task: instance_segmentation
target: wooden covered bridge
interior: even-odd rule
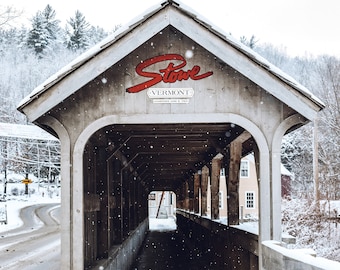
[[[280,149],[283,136],[313,119],[323,107],[323,103],[302,86],[254,52],[204,20],[191,9],[176,1],[168,1],[160,3],[82,55],[38,87],[20,103],[18,109],[26,115],[30,121],[59,138],[61,143],[62,173],[62,269],[94,269],[100,265],[113,269],[125,269],[133,259],[148,227],[148,194],[154,190],[170,190],[177,194],[177,217],[179,229],[195,235],[197,241],[204,241],[201,236],[204,232],[207,243],[216,242],[217,265],[239,269],[261,268],[271,269],[268,250],[263,243],[267,240],[281,241],[281,212]],[[257,167],[259,194],[257,201],[260,210],[258,235],[243,232],[232,226],[239,224],[238,189],[240,158],[254,152]],[[220,168],[225,168],[228,193],[228,225],[222,227],[213,221],[219,218],[218,195]],[[211,183],[211,217],[206,217],[208,177]],[[242,263],[235,265],[235,258],[241,258]]]

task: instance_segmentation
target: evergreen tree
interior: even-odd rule
[[[98,27],[91,26],[88,32],[88,35],[87,35],[89,39],[89,45],[92,46],[96,44],[106,37],[108,35],[103,28],[96,26]]]
[[[59,21],[55,19],[55,12],[49,4],[43,11],[38,11],[36,15],[32,19],[32,28],[29,32],[27,41],[28,47],[32,48],[38,54],[42,54],[50,46],[52,46],[53,42],[57,39],[57,35],[59,31]]]
[[[38,54],[42,53],[45,48],[46,50],[46,48],[48,44],[48,32],[46,28],[45,22],[41,12],[38,12],[32,19],[32,30],[29,31],[27,43],[30,48],[34,49],[34,51]]]
[[[243,44],[251,48],[252,49],[254,49],[256,44],[258,41],[253,34],[249,40],[247,40],[249,39],[244,36],[241,37],[240,40]]]
[[[74,17],[71,17],[68,23],[71,28],[71,29],[68,28],[66,29],[68,41],[67,39],[67,48],[71,50],[77,51],[78,50],[83,50],[89,47],[89,29],[90,25],[89,24],[86,20],[84,15],[78,10],[77,10]]]
[[[59,25],[60,21],[55,19],[56,15],[56,13],[54,9],[49,5],[48,4],[42,13],[42,14],[45,20],[46,26],[47,32],[48,30],[49,35],[52,40],[56,40],[60,31],[60,29]]]

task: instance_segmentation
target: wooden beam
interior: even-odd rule
[[[184,183],[183,196],[184,194],[184,208],[185,210],[189,210],[189,186],[188,181],[187,179]]]
[[[100,210],[97,215],[97,240],[98,238],[97,247],[97,258],[102,258],[108,256],[109,247],[110,245],[108,237],[109,222],[108,195],[108,180],[106,168],[107,168],[106,159],[106,154],[105,147],[99,146],[97,149],[95,156],[96,164],[95,170],[96,170],[95,176],[96,186],[96,192],[99,197],[100,201]]]
[[[199,213],[199,196],[200,180],[200,175],[197,173],[195,173],[194,176],[194,204],[193,209],[194,207],[194,213]]]
[[[207,216],[207,190],[208,186],[209,168],[206,166],[205,165],[202,169],[201,184],[201,215],[203,216]]]
[[[228,225],[239,225],[239,193],[240,167],[242,151],[242,143],[237,140],[230,143],[229,160],[229,167],[227,181],[227,185],[228,201],[227,205],[228,209]]]
[[[211,219],[219,219],[219,189],[220,179],[221,161],[223,156],[222,155],[218,155],[212,159],[211,181]]]

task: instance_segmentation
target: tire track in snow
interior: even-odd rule
[[[60,213],[60,204],[39,204],[26,207],[20,212],[20,216],[22,219],[24,224],[20,227],[0,234],[0,270],[4,269],[8,270],[13,269],[34,269],[58,269],[60,266],[60,227],[58,217]]]

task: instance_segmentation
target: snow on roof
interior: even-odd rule
[[[281,175],[292,176],[292,173],[289,171],[288,170],[281,162]]]
[[[95,56],[103,50],[111,45],[115,42],[121,37],[145,20],[150,16],[155,13],[162,8],[163,4],[168,1],[162,1],[160,5],[154,6],[148,9],[142,14],[134,18],[130,22],[123,26],[118,29],[112,34],[108,36],[72,61],[35,88],[35,89],[18,104],[17,108],[20,110],[25,104],[30,102],[34,97],[39,95],[58,82],[75,70],[83,64]]]
[[[45,131],[37,126],[31,125],[10,124],[8,123],[0,123],[0,137],[6,137],[19,138],[30,139],[43,140],[58,141],[58,139]]]
[[[26,97],[19,103],[18,108],[19,110],[36,97],[64,78],[83,64],[114,43],[128,32],[132,30],[167,5],[172,5],[180,10],[213,33],[244,54],[249,58],[274,75],[281,80],[295,89],[300,93],[311,100],[321,108],[325,107],[324,103],[306,88],[291,77],[269,62],[264,58],[250,48],[246,46],[232,36],[211,23],[203,16],[184,4],[177,0],[163,0],[158,4],[148,9],[143,13],[132,20],[127,24],[111,35],[104,39],[99,43],[75,59],[36,88]]]
[[[281,175],[291,176],[293,175],[281,162],[281,169],[280,167],[281,173]],[[254,163],[255,161],[254,155],[255,154],[251,153],[249,154],[243,158]]]

